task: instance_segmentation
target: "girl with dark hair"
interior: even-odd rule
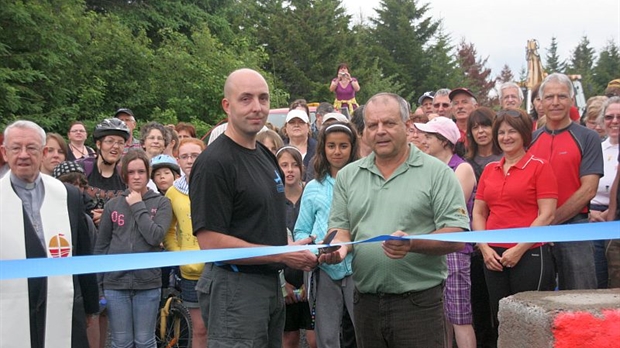
[[[495,113],[492,109],[485,107],[479,107],[472,112],[469,117],[467,123],[467,128],[466,132],[468,139],[468,147],[465,159],[473,166],[477,181],[482,173],[488,163],[501,160],[502,154],[501,149],[493,142],[492,131],[493,121],[495,117]]]
[[[359,105],[355,98],[355,95],[360,89],[359,83],[356,78],[351,77],[347,63],[340,63],[337,69],[337,77],[331,80],[330,91],[335,92],[334,108],[340,111],[347,116],[352,115],[353,112]]]
[[[472,112],[468,119],[466,132],[468,139],[468,151],[465,158],[473,167],[477,181],[479,181],[484,169],[489,163],[499,161],[503,156],[501,150],[493,140],[492,127],[496,114],[492,109],[485,107],[479,107]],[[474,327],[478,344],[496,345],[497,340],[497,336],[491,320],[491,311],[486,282],[484,274],[484,262],[480,249],[476,247],[471,255],[471,299]]]
[[[306,330],[306,340],[311,348],[316,348],[316,343],[313,324],[305,288],[303,271],[286,267],[284,271],[286,283],[285,284],[286,295],[285,299],[286,307],[286,318],[283,339],[283,348],[295,348],[299,347],[300,337],[300,329]],[[276,153],[276,157],[279,165],[284,175],[285,191],[287,211],[286,220],[288,232],[292,233],[296,223],[300,208],[301,197],[304,189],[304,183],[302,179],[304,171],[301,154],[299,150],[293,146],[288,145],[280,148]]]
[[[120,196],[112,199],[105,205],[99,228],[94,255],[152,252],[159,252],[164,235],[171,223],[172,213],[169,199],[154,192],[147,187],[149,179],[149,160],[146,153],[140,149],[130,149],[121,161],[121,174],[129,188]],[[112,347],[156,347],[155,332],[157,312],[161,296],[161,268],[152,268],[129,271],[100,273],[100,284],[107,302],[108,319],[112,342]]]
[[[335,122],[321,129],[318,138],[317,152],[314,160],[315,178],[307,184],[301,199],[301,205],[298,219],[294,231],[295,240],[300,240],[313,235],[319,243],[323,240],[327,233],[329,215],[336,176],[340,169],[358,159],[358,140],[355,130],[349,123]],[[338,264],[321,264],[313,274],[310,283],[310,305],[315,316],[315,330],[318,347],[340,347],[340,330],[344,306],[348,311],[351,318],[353,318],[353,297],[354,285],[351,277],[352,271],[351,265],[352,255],[348,254],[344,261]]]

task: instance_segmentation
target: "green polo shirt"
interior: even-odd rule
[[[455,227],[469,230],[469,220],[462,190],[454,173],[446,164],[433,157],[423,153],[414,146],[409,144],[410,153],[406,161],[398,167],[387,181],[376,167],[374,154],[350,164],[338,172],[330,215],[329,227],[349,230],[353,241],[362,240],[381,235],[390,235],[399,229],[411,235],[426,234],[445,227]],[[352,265],[354,282],[361,293],[390,293],[395,294],[428,289],[441,283],[447,276],[445,256],[435,256],[410,252],[402,259],[392,259],[387,257],[378,242],[354,245]]]

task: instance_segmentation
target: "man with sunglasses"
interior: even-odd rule
[[[530,152],[535,156],[550,161],[559,184],[557,208],[552,224],[563,224],[584,223],[588,221],[588,204],[596,194],[600,178],[604,172],[603,157],[599,138],[597,133],[572,121],[570,117],[570,110],[574,103],[574,90],[570,80],[565,74],[555,73],[550,75],[542,82],[539,93],[547,120],[546,126],[534,132]],[[594,261],[593,245],[590,240],[580,242],[570,242],[554,243],[552,250],[558,276],[558,285],[560,290],[586,289],[595,289],[597,284]]]
[[[451,101],[449,95],[452,90],[445,88],[436,91],[433,100],[433,113],[437,114],[438,116],[442,116],[450,118],[452,117],[452,106]]]

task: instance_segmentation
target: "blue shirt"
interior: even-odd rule
[[[300,240],[314,234],[317,242],[322,241],[326,236],[335,180],[331,176],[327,175],[322,182],[315,180],[310,181],[306,186],[302,196],[300,210],[294,230],[294,240]],[[334,265],[322,264],[319,267],[325,271],[333,280],[339,280],[352,274],[351,259],[352,261],[352,253],[349,253],[343,262]]]

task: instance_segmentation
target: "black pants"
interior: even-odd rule
[[[526,291],[550,291],[555,289],[555,276],[553,260],[549,245],[544,245],[537,248],[531,249],[525,252],[517,264],[511,268],[503,268],[503,272],[491,271],[486,268],[484,269],[486,281],[489,292],[489,296],[495,322],[497,324],[497,317],[499,300],[510,295]],[[506,248],[492,247],[501,257]]]

